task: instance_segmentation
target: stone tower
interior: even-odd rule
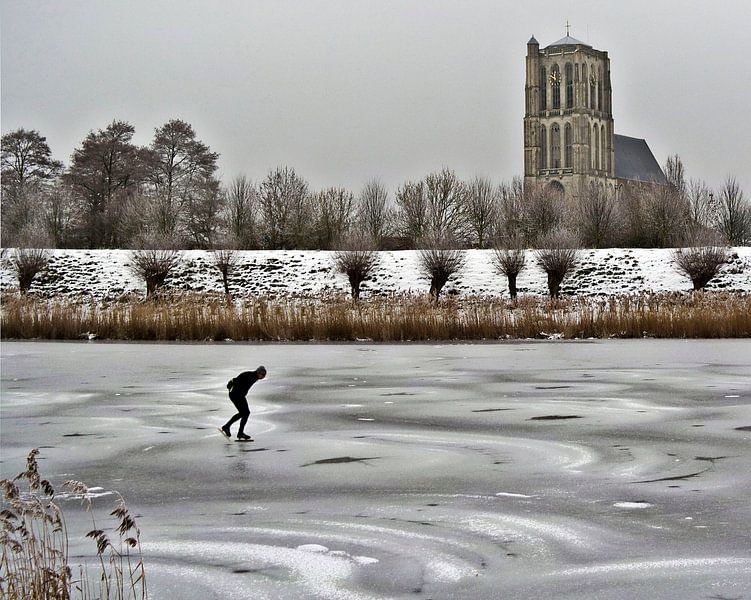
[[[575,196],[593,181],[613,190],[616,184],[615,146],[612,110],[612,92],[610,80],[610,62],[607,52],[594,49],[589,45],[572,37],[568,35],[541,50],[534,36],[527,43],[524,130],[524,169],[525,183],[537,182],[553,186],[565,192],[567,196]]]

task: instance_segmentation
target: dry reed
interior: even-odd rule
[[[371,341],[484,340],[536,338],[554,335],[566,338],[652,337],[661,338],[738,338],[751,336],[751,295],[742,293],[694,292],[612,297],[601,299],[583,297],[558,299],[526,297],[515,300],[492,298],[448,298],[437,304],[425,296],[401,295],[374,298],[354,303],[345,297],[266,299],[228,301],[224,296],[191,294],[165,296],[149,301],[136,300],[104,304],[38,299],[18,296],[4,299],[1,317],[2,337],[16,339],[78,339],[83,337],[124,340],[185,341],[237,340],[270,341]]]
[[[28,453],[26,470],[12,480],[5,479],[0,482],[3,492],[2,510],[0,514],[0,536],[2,543],[2,553],[0,557],[0,597],[10,600],[68,600],[74,597],[86,600],[95,598],[103,600],[147,599],[144,567],[141,557],[139,532],[121,496],[110,514],[117,520],[116,535],[111,537],[97,525],[88,489],[82,482],[68,480],[64,485],[73,494],[81,499],[91,517],[93,528],[85,535],[95,541],[98,566],[90,571],[86,566],[79,565],[77,579],[73,577],[68,554],[68,531],[60,505],[54,500],[55,490],[50,482],[40,478],[37,462],[38,448]]]

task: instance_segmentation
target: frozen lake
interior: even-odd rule
[[[69,477],[123,494],[141,529],[150,595],[154,599],[334,598],[479,598],[596,600],[751,598],[751,341],[693,341],[634,340],[455,345],[185,345],[3,342],[1,351],[2,399],[0,405],[3,478],[21,471],[28,449],[41,447],[40,469],[56,486]],[[268,377],[250,391],[252,445],[226,441],[216,429],[234,412],[224,387],[230,376],[261,364],[268,368]],[[63,502],[73,534],[79,533],[77,502]],[[111,497],[102,496],[95,505],[109,509]]]

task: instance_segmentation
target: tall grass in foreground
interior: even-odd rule
[[[5,479],[0,482],[3,492],[2,510],[0,514],[0,540],[3,544],[0,559],[0,598],[11,600],[68,600],[72,598],[109,600],[142,599],[147,598],[144,568],[141,558],[139,532],[122,498],[118,496],[115,509],[109,514],[116,518],[118,539],[113,543],[105,531],[96,522],[88,489],[82,482],[68,480],[63,486],[80,499],[91,516],[93,529],[86,534],[96,545],[97,565],[90,572],[86,566],[79,566],[77,579],[73,574],[68,557],[68,534],[62,510],[54,500],[55,490],[50,482],[40,478],[36,458],[40,451],[34,449],[28,454],[26,470],[12,480]]]
[[[12,297],[3,302],[0,324],[3,338],[78,339],[90,333],[101,339],[206,341],[211,340],[300,341],[371,341],[480,340],[545,337],[553,334],[567,338],[649,337],[664,338],[734,338],[751,336],[751,295],[719,292],[695,292],[613,297],[604,299],[582,297],[558,299],[527,297],[516,300],[485,298],[448,298],[437,304],[424,296],[402,295],[376,298],[354,303],[344,297],[245,300],[230,302],[220,296],[191,294],[104,304]]]

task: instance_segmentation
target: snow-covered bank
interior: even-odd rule
[[[685,291],[691,289],[691,282],[675,270],[670,249],[604,249],[582,251],[582,260],[573,274],[564,281],[561,292],[565,295],[606,296],[621,294]],[[237,265],[230,276],[230,288],[234,295],[282,296],[300,294],[312,295],[349,291],[348,280],[333,267],[333,251],[241,251]],[[144,293],[146,287],[130,271],[131,252],[126,250],[52,250],[48,271],[36,278],[31,290],[49,297],[70,297],[89,295],[97,299],[113,299],[127,293]],[[373,275],[363,284],[363,295],[411,292],[426,293],[430,285],[418,272],[418,251],[383,251]],[[445,291],[462,295],[480,295],[501,296],[508,294],[505,277],[498,275],[493,268],[490,250],[467,250],[465,269],[449,281]],[[170,288],[178,290],[222,292],[221,274],[214,265],[211,251],[181,251],[181,264],[166,283]],[[751,247],[730,248],[730,260],[706,289],[751,292]],[[545,273],[535,264],[533,251],[527,251],[527,267],[520,275],[517,283],[520,294],[545,295],[547,290]],[[5,250],[0,273],[0,290],[9,291],[18,285],[7,259],[14,250]]]

